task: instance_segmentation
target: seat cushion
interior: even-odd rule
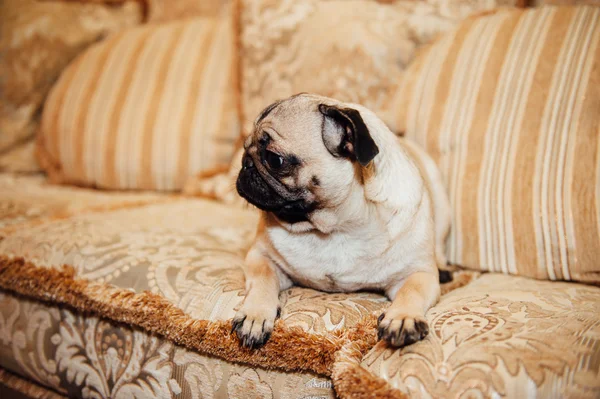
[[[375,319],[390,302],[377,293],[331,294],[295,287],[281,293],[282,314],[268,343],[258,351],[242,348],[231,330],[231,319],[244,298],[243,259],[254,235],[259,215],[254,210],[233,208],[206,200],[192,200],[181,197],[139,193],[109,193],[69,187],[48,186],[43,179],[0,175],[0,209],[5,209],[0,249],[0,366],[62,392],[78,396],[101,392],[100,396],[127,397],[132,392],[182,392],[183,397],[194,397],[199,392],[212,392],[216,395],[244,396],[244,387],[265,397],[291,392],[329,398],[333,386],[341,397],[356,394],[352,374],[359,366],[357,361],[348,362],[348,353],[359,358],[376,342]],[[474,276],[464,273],[442,288],[444,292],[467,282]]]
[[[78,277],[98,283],[106,282],[117,287],[141,293],[147,290],[163,297],[195,319],[215,321],[231,319],[243,299],[244,287],[243,261],[246,251],[253,239],[258,220],[258,213],[247,210],[231,209],[207,200],[181,200],[104,212],[91,212],[18,229],[5,237],[0,243],[0,255],[24,258],[38,265],[56,268],[66,264],[73,267]],[[341,294],[326,294],[308,289],[295,287],[281,294],[284,304],[282,318],[289,327],[300,327],[305,331],[323,333],[356,325],[361,318],[383,307],[387,302],[383,296],[371,293]]]
[[[432,330],[427,339],[402,350],[392,350],[379,343],[363,358],[362,366],[412,397],[512,397],[517,398],[560,397],[597,398],[600,394],[600,288],[572,283],[538,281],[521,277],[514,277],[498,274],[487,274],[470,284],[446,295],[427,315]]]
[[[116,192],[107,192],[75,188],[67,186],[57,186],[49,184],[45,176],[41,175],[16,175],[4,173],[0,173],[0,238],[11,232],[29,224],[64,218],[77,214],[135,206],[139,206],[146,203],[167,201],[171,198],[166,195],[150,192],[138,193]]]
[[[5,244],[20,246],[36,235],[37,251],[30,247],[4,253],[20,254],[56,267],[71,262],[82,268],[78,271],[91,280],[117,283],[127,290],[151,290],[159,294],[168,289],[171,298],[179,297],[178,303],[201,318],[219,319],[230,316],[230,307],[242,298],[243,280],[236,248],[249,237],[257,216],[250,212],[232,213],[220,206],[212,207],[210,202],[196,202],[200,223],[194,217],[182,224],[186,216],[169,208],[158,211],[165,202],[173,201],[171,196],[149,193],[118,193],[49,185],[42,176],[16,176],[0,174],[0,225]],[[214,357],[206,356],[140,329],[93,315],[76,312],[71,308],[38,302],[0,290],[0,367],[68,396],[126,398],[135,397],[234,397],[295,398],[299,396],[334,398],[330,378],[305,372],[272,371],[233,363]],[[152,226],[169,226],[162,219],[171,219],[176,230],[157,232],[164,238],[159,242],[151,232],[144,238],[142,232]],[[301,293],[286,295],[291,314],[307,308]],[[316,325],[317,329],[334,324],[339,325],[345,314],[335,312]],[[65,231],[62,240],[46,229],[65,222],[59,230],[75,228],[71,233]],[[133,247],[117,238],[127,231],[139,238]],[[143,224],[134,213],[130,223],[122,217],[135,209],[145,214]],[[323,299],[312,296],[316,304],[313,314],[324,313]],[[117,217],[102,228],[98,222],[104,213]],[[232,219],[244,225],[236,235],[231,233]],[[167,279],[175,286],[151,283],[163,280],[162,272],[169,270]],[[175,275],[171,271],[187,262],[191,268]],[[299,325],[312,325],[310,318],[296,316]],[[26,231],[33,233],[22,241],[15,236]],[[219,267],[225,275],[233,270],[231,278],[219,279]],[[152,268],[150,258],[158,265],[163,263],[168,269]],[[205,234],[201,231],[211,224],[218,227]],[[201,276],[197,272],[207,265],[213,267]],[[157,206],[145,212],[144,204]],[[192,237],[194,229],[200,236],[199,241]],[[188,205],[180,209],[195,212]],[[196,284],[194,279],[204,280],[202,284]],[[48,232],[37,235],[34,231]],[[206,288],[213,282],[213,289]]]
[[[448,191],[454,217],[447,247],[449,262],[475,269],[515,274],[543,279],[600,282],[600,43],[600,7],[581,7],[545,7],[522,10],[501,10],[466,20],[457,28],[420,53],[406,73],[394,101],[390,101],[393,116],[390,123],[425,148],[438,164]]]
[[[301,397],[334,398],[331,380],[309,373],[290,373],[268,370],[227,362],[217,358],[204,356],[149,333],[92,316],[79,314],[65,308],[44,304],[0,292],[0,366],[13,372],[70,397],[123,398],[177,397],[188,398],[274,398],[291,399]]]

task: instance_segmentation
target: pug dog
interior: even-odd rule
[[[378,337],[395,347],[402,347],[423,339],[430,331],[424,313],[438,301],[440,293],[438,266],[445,266],[444,243],[450,227],[450,207],[440,174],[433,160],[417,146],[394,135],[376,115],[365,107],[315,95],[302,93],[270,105],[256,118],[253,131],[244,144],[245,151],[236,184],[239,195],[263,212],[255,239],[245,258],[246,298],[231,324],[243,347],[258,348],[268,341],[280,311],[279,293],[295,284],[328,292],[346,292],[372,290],[383,292],[393,302],[378,319]]]

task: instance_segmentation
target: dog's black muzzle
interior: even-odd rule
[[[245,153],[242,163],[242,167],[236,182],[236,188],[239,195],[251,204],[264,211],[273,213],[276,217],[285,222],[290,223],[295,223],[308,220],[308,216],[316,207],[312,204],[307,203],[304,199],[300,198],[291,200],[285,198],[272,187],[267,182],[260,173],[251,156]]]

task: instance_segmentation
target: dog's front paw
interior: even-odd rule
[[[275,320],[279,316],[280,310],[279,306],[273,309],[262,307],[247,307],[243,306],[236,314],[232,321],[232,334],[235,330],[241,345],[248,348],[255,349],[264,345],[269,339],[273,330]]]
[[[389,344],[396,347],[403,347],[412,344],[425,338],[429,332],[428,322],[423,318],[419,316],[402,315],[402,314],[391,317],[386,316],[386,313],[382,313],[378,320],[378,339],[386,341]]]

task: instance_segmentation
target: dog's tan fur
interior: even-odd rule
[[[255,130],[245,143],[247,155],[258,161],[256,140],[267,130],[272,139],[268,148],[275,152],[297,155],[303,162],[294,174],[280,179],[289,187],[303,190],[305,198],[317,201],[322,205],[308,215],[308,220],[291,224],[281,221],[271,213],[264,212],[255,241],[246,258],[246,300],[234,319],[234,328],[245,346],[258,346],[268,339],[278,312],[278,293],[294,283],[326,291],[354,291],[366,289],[383,291],[393,302],[379,320],[379,336],[394,346],[403,346],[424,338],[429,333],[424,313],[438,301],[440,291],[437,266],[445,265],[444,242],[450,225],[450,209],[440,174],[434,162],[416,145],[396,137],[374,113],[359,105],[342,103],[332,99],[314,95],[302,94],[283,101],[255,125]],[[319,104],[357,110],[380,152],[366,167],[347,158],[333,156],[323,143],[328,121],[319,112]]]

